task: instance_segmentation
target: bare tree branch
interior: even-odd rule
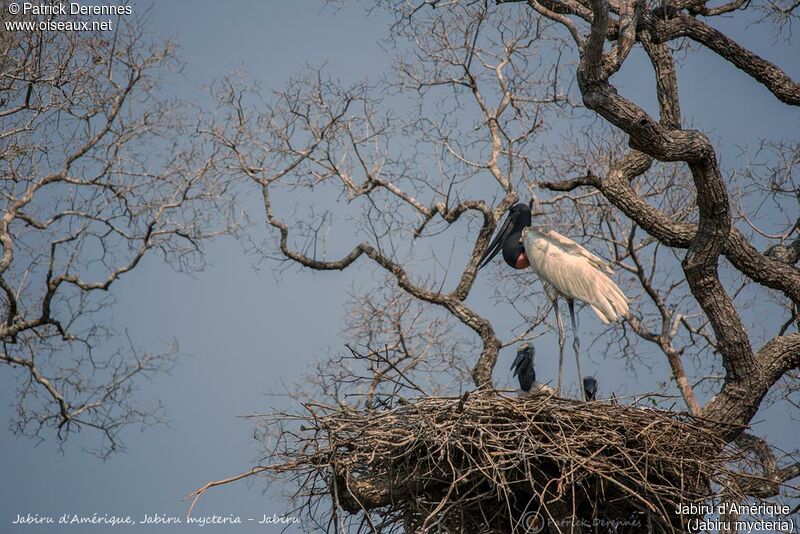
[[[158,422],[158,406],[143,409],[133,402],[136,383],[170,367],[178,349],[173,345],[161,354],[141,354],[124,335],[122,347],[114,348],[120,334],[108,324],[104,308],[113,302],[108,293],[120,278],[137,268],[144,256],[158,254],[180,271],[202,268],[201,242],[235,228],[227,209],[236,198],[222,198],[228,187],[224,181],[211,174],[215,155],[193,135],[194,126],[183,114],[187,108],[156,96],[160,79],[178,67],[173,44],[149,42],[143,30],[144,21],[136,17],[122,20],[113,42],[102,32],[15,32],[5,34],[0,44],[0,91],[3,95],[0,116],[0,176],[3,182],[3,207],[0,222],[0,311],[1,362],[20,378],[14,430],[43,439],[50,430],[63,440],[82,427],[97,429],[105,438],[97,453],[104,456],[121,448],[119,432],[126,424]]]

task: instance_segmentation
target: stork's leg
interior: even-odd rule
[[[574,311],[574,299],[568,299],[567,301],[570,315],[573,333],[573,348],[575,353],[578,378],[578,383],[581,394],[581,398],[585,401],[587,400],[583,386],[583,380],[580,359],[580,341],[578,335],[575,312]]]
[[[563,365],[564,361],[564,348],[566,337],[564,327],[558,306],[558,296],[553,299],[553,307],[556,317],[559,340],[559,367],[558,371],[557,394],[560,397],[562,393]]]

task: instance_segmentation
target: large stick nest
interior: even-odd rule
[[[418,532],[570,532],[570,525],[580,525],[574,532],[682,532],[688,518],[676,514],[677,505],[707,500],[731,458],[724,442],[705,424],[684,414],[635,406],[619,406],[605,402],[586,403],[544,395],[513,399],[488,390],[459,397],[427,397],[381,410],[356,410],[308,404],[309,414],[300,418],[300,430],[285,431],[276,452],[279,471],[291,471],[299,477],[301,501],[313,512],[322,497],[333,499],[338,508],[359,516],[359,530]],[[330,528],[344,520],[335,510]]]

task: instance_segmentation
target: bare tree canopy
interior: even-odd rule
[[[640,355],[653,347],[662,355],[688,412],[716,429],[724,443],[735,442],[760,458],[764,483],[750,486],[749,495],[775,495],[782,484],[799,475],[795,450],[782,456],[746,430],[759,408],[778,402],[795,418],[800,342],[798,315],[800,308],[800,185],[797,179],[798,139],[765,139],[722,169],[714,142],[705,132],[687,127],[680,110],[678,62],[699,47],[719,57],[792,110],[800,101],[800,86],[780,68],[742,46],[714,27],[716,16],[730,14],[775,31],[780,45],[796,16],[797,3],[752,4],[738,1],[712,6],[703,0],[661,4],[619,0],[425,1],[380,1],[395,19],[385,43],[394,60],[384,79],[346,84],[321,70],[307,71],[270,98],[236,78],[217,85],[214,94],[220,110],[205,132],[226,156],[226,169],[260,192],[267,226],[278,241],[255,244],[262,254],[309,270],[334,271],[368,263],[383,281],[383,291],[355,295],[347,336],[355,345],[343,357],[323,364],[308,378],[313,387],[297,397],[357,408],[394,407],[397,395],[433,394],[467,388],[462,381],[430,379],[432,370],[445,368],[483,388],[491,387],[500,349],[536,337],[551,326],[550,304],[530,274],[496,269],[496,302],[514,307],[521,321],[510,331],[492,322],[469,297],[475,288],[479,260],[505,212],[516,202],[533,197],[539,209],[534,224],[558,229],[611,261],[631,301],[631,312],[621,326],[592,330],[607,356],[626,359],[632,369],[646,364]],[[657,102],[657,115],[622,95],[612,80],[638,48],[645,53]],[[328,235],[353,235],[347,250],[331,250]],[[322,209],[315,199],[320,192],[334,192],[342,202]],[[758,317],[780,317],[776,324],[762,324]]]
[[[392,19],[383,44],[392,64],[367,80],[343,80],[323,67],[302,69],[282,90],[267,94],[238,73],[212,83],[213,110],[165,98],[164,83],[182,69],[172,44],[152,41],[139,15],[118,20],[114,32],[6,32],[0,35],[0,173],[4,183],[0,223],[0,364],[19,380],[12,430],[39,439],[64,439],[76,430],[96,429],[102,457],[121,448],[120,428],[159,421],[158,406],[142,406],[133,395],[139,381],[170,368],[177,346],[156,354],[143,351],[109,320],[110,288],[153,257],[182,272],[203,269],[203,242],[223,234],[240,234],[235,212],[256,198],[264,226],[241,236],[249,250],[281,269],[360,272],[365,282],[350,289],[341,351],[316,365],[287,395],[306,411],[262,418],[271,462],[233,480],[261,472],[293,472],[299,481],[295,504],[324,529],[345,531],[344,510],[355,529],[367,531],[427,530],[468,512],[463,495],[477,489],[469,525],[479,524],[487,501],[497,513],[486,529],[514,530],[512,493],[556,503],[561,518],[609,498],[633,503],[618,513],[658,511],[662,531],[676,527],[668,508],[687,499],[775,499],[797,505],[800,450],[781,450],[751,427],[760,414],[797,419],[800,366],[800,138],[754,138],[735,158],[721,158],[729,132],[693,124],[681,107],[704,96],[681,91],[682,62],[700,52],[720,62],[796,118],[800,88],[790,70],[748,49],[721,21],[731,19],[775,36],[775,48],[789,48],[798,0],[742,1],[675,0],[663,3],[622,0],[379,0],[366,10],[382,10]],[[589,404],[550,395],[508,399],[498,387],[500,351],[552,336],[560,317],[534,274],[495,263],[479,273],[480,260],[510,207],[530,200],[534,225],[559,231],[609,263],[631,306],[620,323],[603,325],[583,309],[581,330],[591,335],[591,349],[617,372],[658,371],[661,390]],[[633,70],[652,87],[652,102],[633,101],[620,81]],[[512,310],[516,324],[500,324],[492,310]],[[386,465],[403,468],[400,482],[384,476]],[[658,467],[639,477],[639,460]]]
[[[169,368],[176,348],[172,345],[163,353],[144,353],[110,323],[104,309],[111,303],[110,286],[137,267],[145,256],[156,255],[177,269],[191,271],[202,267],[201,241],[234,228],[218,214],[228,214],[232,198],[225,195],[226,183],[211,172],[215,156],[193,132],[194,111],[158,94],[164,76],[179,69],[172,44],[153,42],[146,36],[140,16],[121,19],[115,32],[3,32],[0,38],[0,171],[3,183],[2,216],[0,220],[0,300],[2,311],[0,362],[19,377],[14,431],[44,439],[54,431],[61,439],[84,427],[99,430],[101,438],[95,452],[103,456],[120,448],[119,430],[130,423],[151,423],[159,420],[158,404],[143,405],[131,396],[139,380]]]

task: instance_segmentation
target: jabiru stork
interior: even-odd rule
[[[559,365],[557,395],[561,395],[562,388],[565,333],[558,307],[558,297],[564,298],[568,305],[573,333],[573,348],[575,353],[579,384],[583,383],[580,360],[580,347],[573,301],[578,300],[589,305],[604,324],[616,321],[628,313],[628,299],[622,291],[609,277],[614,272],[606,262],[577,243],[553,230],[532,226],[532,214],[530,205],[519,203],[511,207],[507,218],[479,261],[479,269],[483,268],[502,250],[504,262],[515,269],[521,270],[529,267],[540,279],[546,292],[553,303],[559,335]]]
[[[592,375],[583,379],[583,383],[584,399],[587,401],[593,401],[595,400],[598,387],[597,381]]]
[[[536,382],[536,375],[534,367],[534,358],[535,352],[533,346],[526,344],[522,344],[517,351],[516,357],[511,367],[514,376],[518,376],[521,391],[523,395],[530,394],[551,394],[555,392],[550,386]]]

